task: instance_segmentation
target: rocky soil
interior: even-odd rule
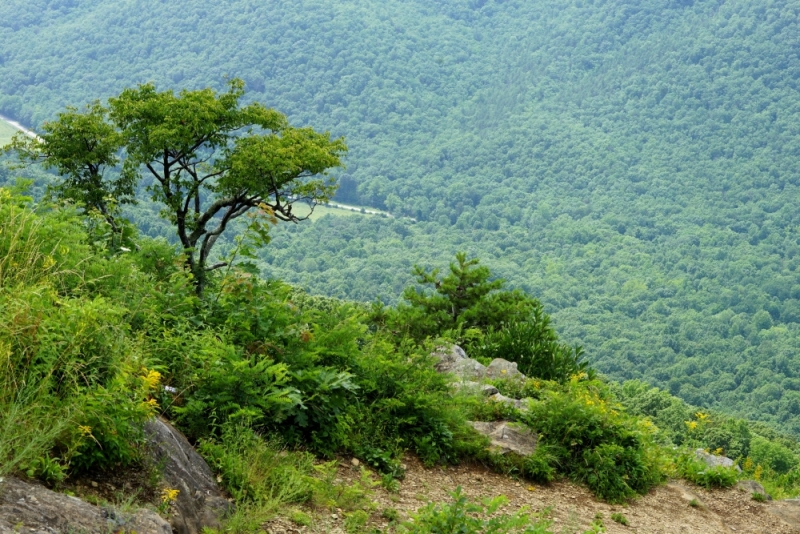
[[[717,534],[721,533],[780,534],[800,533],[800,503],[785,501],[760,503],[752,500],[751,493],[739,489],[707,490],[682,482],[673,482],[657,488],[629,505],[611,505],[597,500],[585,489],[567,482],[558,482],[546,486],[519,481],[493,472],[479,465],[466,465],[444,468],[425,469],[417,459],[408,458],[406,477],[401,483],[399,492],[391,493],[379,487],[374,490],[376,509],[371,518],[372,525],[383,529],[389,524],[380,515],[387,507],[396,510],[403,519],[429,502],[448,502],[450,493],[461,485],[465,494],[474,500],[502,495],[510,500],[504,511],[512,512],[524,506],[533,511],[546,512],[553,521],[552,532],[560,534],[584,533],[599,514],[609,534]],[[312,526],[299,526],[282,517],[265,526],[269,534],[344,533],[343,513],[312,511],[318,520]],[[355,482],[360,476],[360,470],[349,462],[342,460],[340,470],[341,480]],[[622,513],[629,522],[628,527],[611,520],[611,513]]]

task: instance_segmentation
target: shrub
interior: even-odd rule
[[[125,258],[110,259],[93,255],[80,221],[71,210],[58,208],[37,212],[0,188],[0,228],[14,230],[0,232],[0,327],[0,426],[7,430],[0,438],[0,463],[4,472],[22,470],[56,483],[67,466],[73,471],[104,468],[136,462],[142,423],[156,410],[151,388],[141,374],[147,363],[126,324],[127,309],[108,295],[129,289],[125,284],[143,282],[135,272],[130,283],[124,275],[133,273],[131,263]],[[28,421],[21,427],[13,423],[23,417]]]
[[[470,355],[484,361],[490,361],[496,358],[503,358],[518,364],[518,369],[528,377],[565,383],[572,376],[586,373],[591,379],[596,374],[583,359],[583,349],[577,345],[573,347],[559,342],[558,337],[550,323],[550,317],[542,311],[541,306],[534,306],[530,316],[525,320],[512,322],[491,330],[479,341],[470,346]]]
[[[781,474],[787,473],[794,467],[798,465],[798,458],[790,449],[778,443],[769,441],[761,436],[754,436],[751,443],[750,452],[750,458],[755,465],[760,465],[770,469],[776,473]]]
[[[626,415],[620,406],[614,404],[602,384],[595,381],[581,383],[575,379],[565,391],[547,391],[541,400],[531,402],[530,411],[519,414],[521,420],[538,432],[540,443],[546,445],[560,471],[576,481],[585,483],[596,495],[611,502],[619,502],[643,493],[662,480],[660,448],[654,443],[655,428],[646,421],[641,421]]]

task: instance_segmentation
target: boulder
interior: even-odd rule
[[[503,395],[498,392],[489,396],[489,399],[495,402],[500,402],[511,406],[521,411],[528,411],[528,406],[529,398],[523,399],[514,399]]]
[[[515,453],[521,456],[526,456],[531,455],[535,451],[538,440],[537,435],[528,428],[521,424],[504,421],[497,422],[470,422],[470,425],[478,432],[488,437],[491,443],[490,449],[500,454]]]
[[[455,362],[448,372],[463,379],[481,379],[485,374],[487,368],[477,361],[469,358],[465,358]]]
[[[139,534],[172,534],[171,525],[152,511],[142,509],[129,513],[120,513],[110,507],[102,508],[88,503],[74,497],[52,491],[39,484],[10,477],[4,479],[0,478],[0,534],[47,534],[77,532],[91,533],[128,532],[135,532]]]
[[[518,379],[524,379],[525,375],[518,370],[518,366],[516,362],[511,362],[501,358],[495,358],[486,369],[485,378],[501,379],[505,378]]]
[[[431,354],[434,358],[438,360],[434,367],[437,371],[442,373],[451,371],[456,362],[467,359],[467,356],[464,350],[460,347],[456,345],[451,345],[449,346],[445,346],[437,347],[435,351]]]
[[[759,483],[755,481],[751,480],[742,480],[737,483],[737,488],[751,495],[754,494],[760,494],[764,496],[766,500],[772,500],[772,498],[765,490],[763,486]]]
[[[499,390],[495,387],[491,385],[487,384],[482,384],[477,382],[471,381],[462,381],[460,382],[455,382],[453,386],[460,389],[465,389],[476,392],[488,397],[499,393]]]
[[[145,424],[145,433],[157,464],[162,467],[162,480],[169,488],[180,490],[171,510],[170,521],[175,534],[199,534],[205,527],[220,528],[220,520],[232,507],[231,503],[223,496],[207,463],[194,449],[185,437],[167,422],[159,418]]]
[[[735,464],[733,460],[727,457],[709,453],[702,449],[697,449],[695,452],[696,457],[704,462],[711,467],[734,467],[739,472],[741,472],[741,468]]]

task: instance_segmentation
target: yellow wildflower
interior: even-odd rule
[[[747,457],[745,461],[743,466],[744,470],[749,472],[753,469],[754,465],[754,463],[750,457]]]
[[[168,503],[172,502],[176,500],[180,490],[167,488],[161,491],[161,497],[162,503]]]
[[[91,435],[92,430],[90,426],[82,425],[78,425],[78,429],[81,433],[83,436],[87,436]]]
[[[154,389],[159,383],[161,379],[161,375],[158,371],[152,370],[148,370],[145,368],[144,370],[146,374],[143,377],[144,382],[146,383],[149,389]]]
[[[698,424],[696,421],[686,421],[685,423],[691,432],[697,428]]]

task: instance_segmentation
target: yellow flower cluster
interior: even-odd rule
[[[161,378],[161,374],[157,371],[153,370],[149,370],[145,368],[144,371],[144,376],[142,377],[144,381],[147,385],[149,389],[154,389],[160,382]]]
[[[89,426],[84,425],[80,425],[79,424],[78,429],[81,433],[83,436],[87,436],[91,435],[93,429]]]
[[[170,503],[176,500],[180,490],[167,488],[161,491],[161,499],[164,504]]]

